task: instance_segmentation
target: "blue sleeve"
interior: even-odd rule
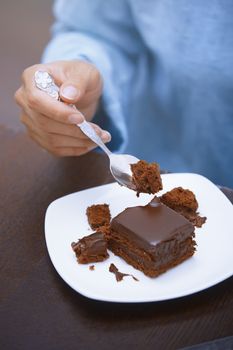
[[[124,115],[124,110],[127,104],[127,97],[130,93],[130,85],[132,78],[135,73],[135,63],[141,44],[139,36],[134,28],[129,6],[127,1],[103,0],[86,0],[85,2],[81,0],[56,0],[54,7],[55,22],[52,32],[52,38],[45,50],[42,59],[43,63],[59,60],[67,60],[84,59],[94,64],[99,70],[102,76],[104,84],[100,108],[96,114],[93,121],[112,134],[112,140],[108,147],[115,151],[122,151],[127,141],[126,115]]]

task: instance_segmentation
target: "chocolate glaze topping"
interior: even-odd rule
[[[181,235],[184,240],[194,232],[194,226],[182,216],[160,202],[156,196],[148,205],[128,208],[113,219],[111,227],[112,229],[133,240],[143,248],[147,248],[152,246],[156,246],[159,242],[173,239],[175,235],[179,240]]]

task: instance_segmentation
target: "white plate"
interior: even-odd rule
[[[161,194],[178,186],[192,190],[195,194],[199,203],[199,210],[201,215],[207,216],[207,221],[202,228],[196,230],[197,250],[193,257],[156,278],[149,278],[129,265],[122,259],[110,252],[110,256],[105,262],[95,263],[95,271],[89,271],[89,265],[82,265],[77,263],[76,258],[71,248],[71,243],[92,232],[88,224],[86,214],[86,208],[93,204],[108,203],[113,217],[127,207],[145,204],[154,196],[146,195],[141,195],[138,199],[135,193],[114,183],[85,190],[57,199],[48,207],[45,220],[45,234],[48,251],[54,267],[65,282],[78,292],[89,298],[112,302],[149,302],[170,299],[185,296],[203,290],[220,282],[229,277],[233,274],[233,256],[232,252],[233,242],[233,231],[232,227],[233,207],[231,203],[217,187],[205,177],[195,174],[170,174],[162,175],[164,190],[159,193]],[[138,283],[130,277],[125,277],[123,281],[117,282],[114,275],[108,271],[110,263],[114,263],[121,272],[133,274],[139,281]]]

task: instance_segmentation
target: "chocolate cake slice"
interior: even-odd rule
[[[154,194],[161,190],[163,188],[162,184],[162,180],[160,174],[160,168],[158,164],[156,163],[149,163],[144,160],[141,160],[136,163],[131,165],[132,177],[132,181],[136,188],[137,194],[138,197],[139,193],[145,193]]]
[[[194,227],[188,220],[165,205],[156,197],[147,205],[128,208],[112,219],[109,232],[105,235],[108,241],[108,247],[112,252],[121,257],[128,263],[145,273],[147,276],[154,277],[166,271],[170,268],[179,264],[183,261],[192,256],[195,252]]]

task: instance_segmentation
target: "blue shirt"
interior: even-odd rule
[[[159,162],[161,168],[176,172],[194,172],[202,174],[216,183],[233,187],[233,2],[229,0],[103,0],[56,0],[54,6],[55,23],[53,27],[53,36],[43,55],[43,62],[59,60],[87,59],[96,65],[103,77],[104,85],[101,110],[96,114],[94,121],[112,133],[111,148],[116,151],[130,153],[142,159]]]

